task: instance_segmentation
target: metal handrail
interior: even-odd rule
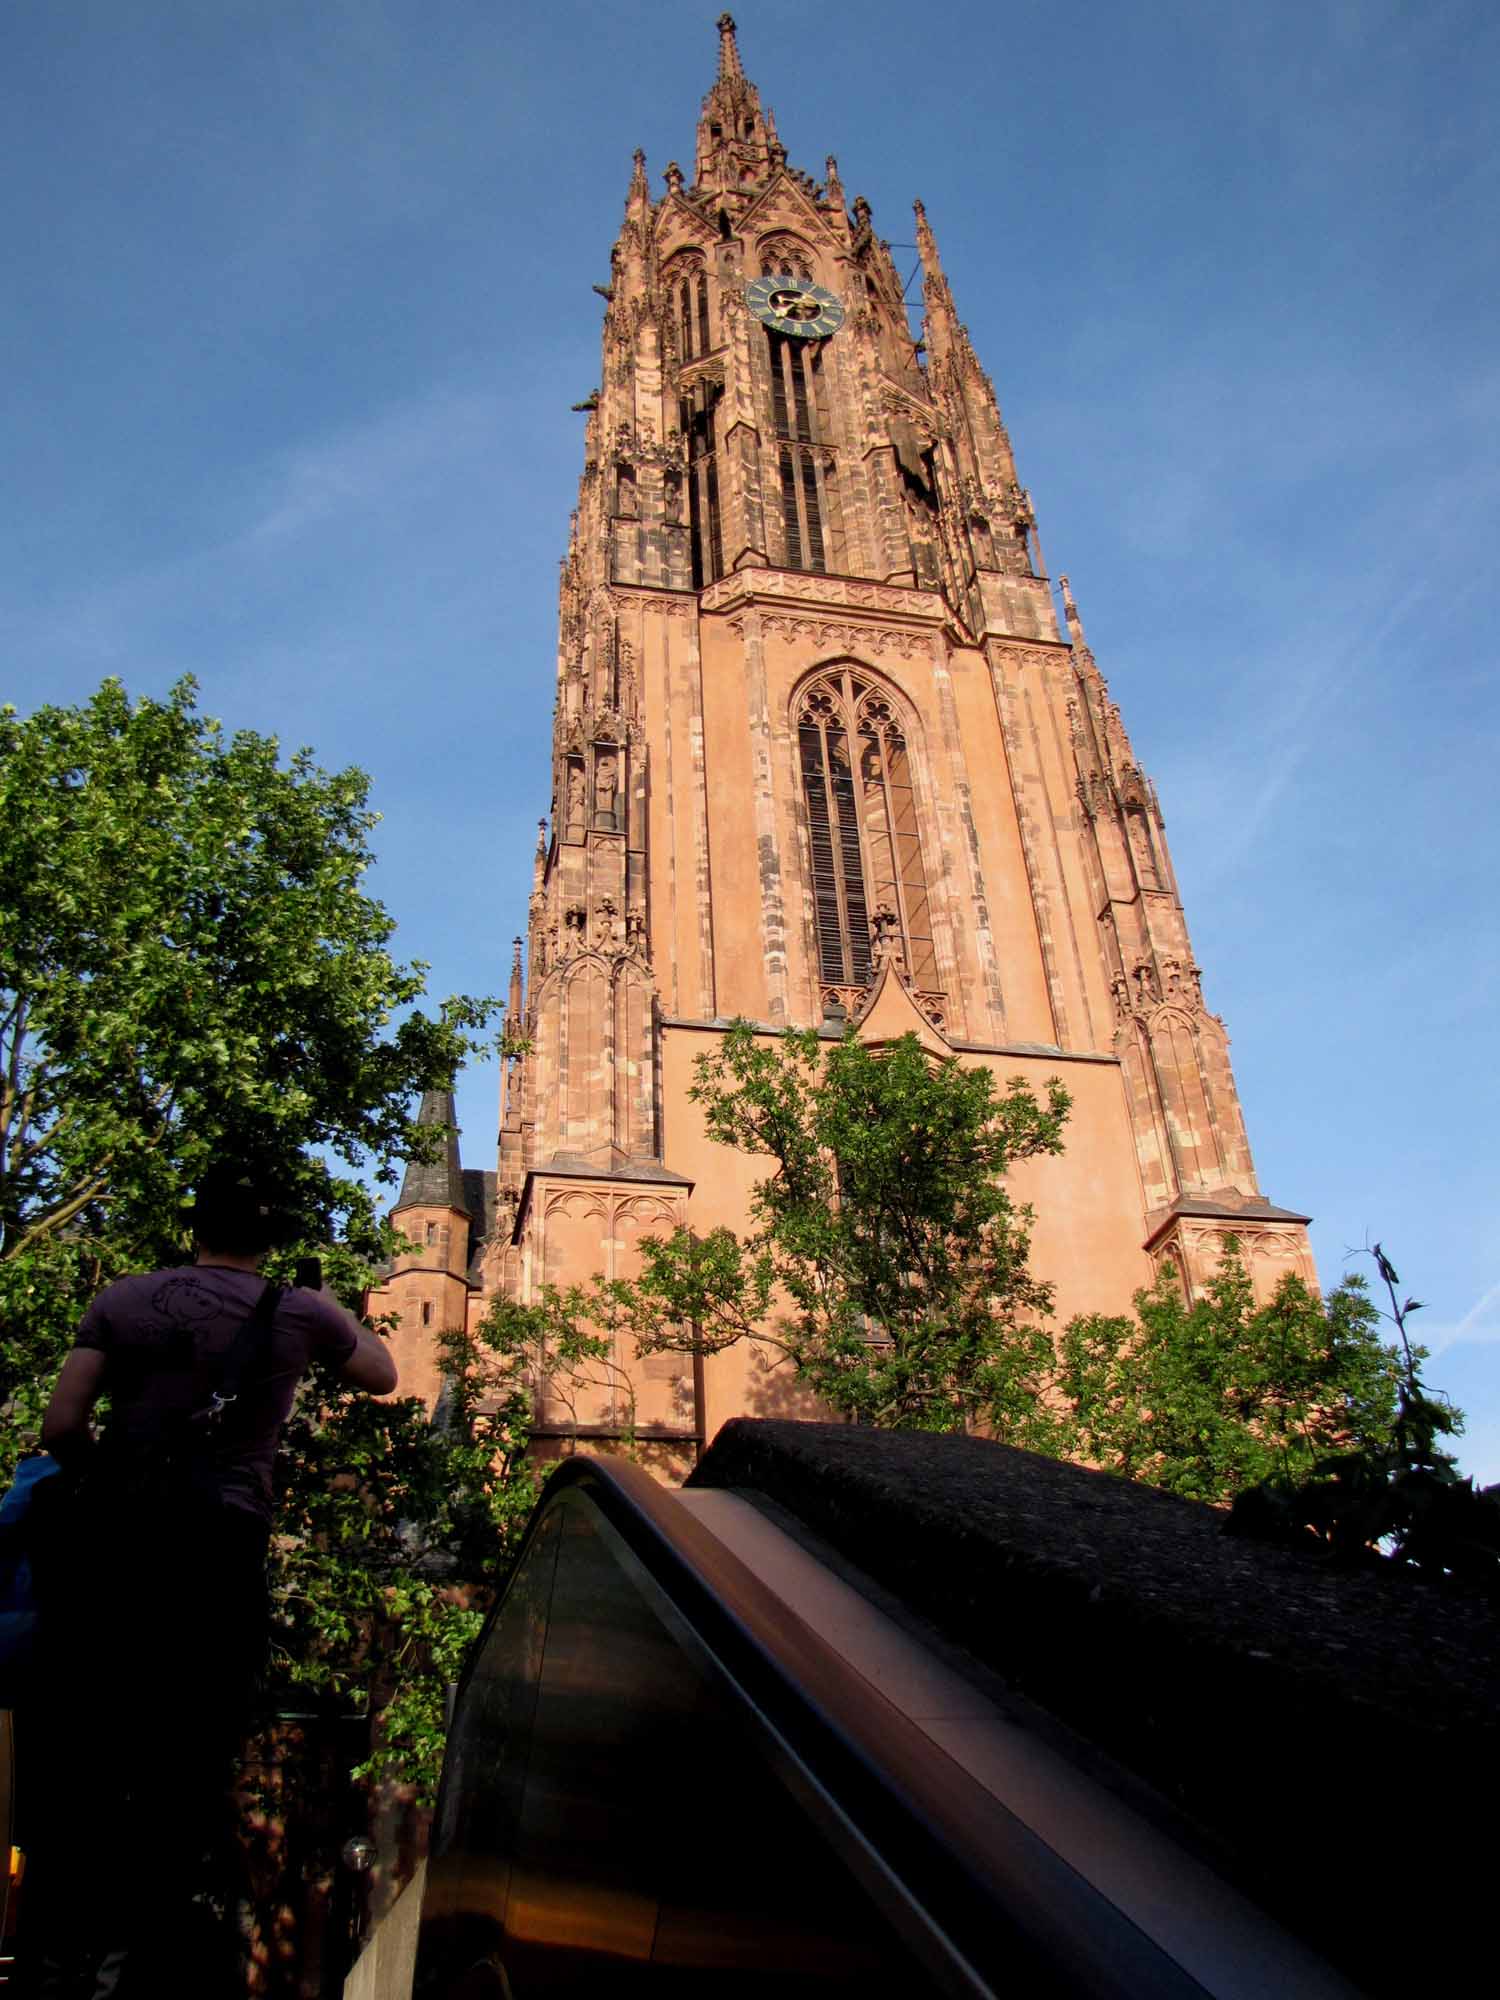
[[[791,1764],[798,1794],[845,1865],[878,1894],[946,1991],[980,1996],[1004,1990],[1035,1996],[1089,1996],[1089,2000],[1189,2000],[1206,1990],[1101,1893],[865,1680],[667,1490],[636,1466],[616,1459],[573,1458],[550,1476],[528,1528],[517,1571],[548,1510],[566,1493],[580,1489],[626,1545]],[[457,1698],[461,1717],[468,1673]],[[489,1622],[504,1615],[503,1596]]]

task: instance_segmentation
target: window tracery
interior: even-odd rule
[[[776,235],[766,239],[759,248],[760,274],[764,276],[793,275],[810,284],[815,280],[811,252],[798,238],[787,235]]]
[[[687,362],[701,358],[711,351],[708,276],[703,259],[694,252],[674,259],[667,273],[666,286],[669,312],[676,335],[680,361]]]
[[[933,991],[937,984],[931,905],[919,833],[910,755],[904,723],[888,691],[863,671],[846,664],[819,674],[802,692],[796,707],[799,765],[810,843],[818,976],[820,981],[849,986],[866,985],[887,960],[919,990]]]

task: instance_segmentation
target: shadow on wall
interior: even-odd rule
[[[837,1416],[804,1384],[799,1381],[790,1362],[775,1359],[762,1350],[756,1352],[748,1380],[745,1416],[821,1422],[838,1421]]]

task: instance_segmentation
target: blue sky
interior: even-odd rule
[[[1140,756],[1158,783],[1209,1001],[1226,1019],[1262,1184],[1273,1200],[1310,1210],[1325,1279],[1367,1235],[1381,1237],[1427,1309],[1432,1378],[1470,1411],[1464,1464],[1500,1479],[1500,1223],[1495,1204],[1500,724],[1495,693],[1500,168],[1492,133],[1500,16],[1489,0],[1060,1],[1036,6],[745,3],[739,43],[796,163],[820,174],[828,151],[894,244],[911,241],[910,199],[924,198],[963,314],[997,386],[1053,573],[1067,571]],[[524,915],[536,818],[546,805],[557,567],[581,457],[580,399],[597,383],[599,299],[635,147],[690,165],[696,107],[714,72],[716,3],[528,7],[497,0],[11,0],[0,22],[8,279],[0,320],[6,473],[0,575],[6,699],[79,700],[108,672],[146,693],[194,671],[209,711],[370,771],[383,820],[376,886],[438,991],[500,989]],[[469,1162],[491,1159],[496,1080],[469,1075],[459,1097]]]

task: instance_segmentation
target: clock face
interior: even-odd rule
[[[770,328],[785,335],[802,338],[825,338],[836,332],[845,320],[844,308],[835,295],[823,288],[791,275],[758,277],[746,286],[746,301],[752,313]]]

